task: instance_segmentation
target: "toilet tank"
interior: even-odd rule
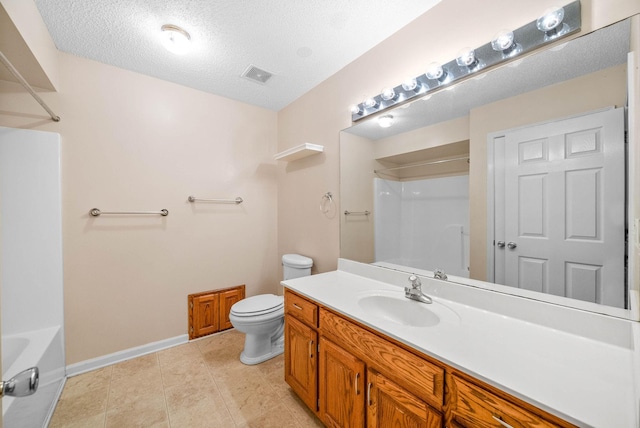
[[[310,275],[311,269],[313,263],[312,259],[298,254],[286,254],[282,256],[283,272],[283,279],[286,280],[302,277]]]

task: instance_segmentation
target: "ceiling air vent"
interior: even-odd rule
[[[261,69],[253,65],[249,65],[245,71],[243,72],[241,76],[247,79],[260,84],[265,84],[272,78],[273,74],[267,71]]]

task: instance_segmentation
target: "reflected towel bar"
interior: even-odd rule
[[[55,114],[42,99],[34,90],[2,52],[0,52],[0,62],[2,62],[9,71],[18,81],[29,93],[47,112],[50,116],[53,121],[58,122],[60,121],[60,117]]]
[[[462,157],[447,159],[432,161],[410,164],[394,167],[374,170],[374,173],[379,173],[383,172],[396,170],[408,168],[423,166],[438,164],[464,160],[469,162],[469,158],[467,155],[466,157]]]
[[[102,211],[97,208],[92,208],[89,213],[93,216],[99,216],[104,214],[107,215],[130,215],[135,214],[135,215],[139,214],[146,215],[159,215],[166,216],[170,213],[165,209],[158,211],[133,211],[111,212],[106,212]]]
[[[234,199],[211,199],[197,198],[193,196],[189,196],[188,199],[189,202],[210,202],[228,204],[239,204],[243,202],[243,200],[240,196]]]
[[[356,212],[354,212],[346,210],[344,212],[345,215],[363,215],[368,216],[370,213],[370,211]]]

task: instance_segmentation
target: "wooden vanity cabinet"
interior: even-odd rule
[[[555,427],[569,428],[574,426],[527,403],[423,354],[418,354],[405,345],[289,291],[285,291],[285,380],[326,426],[351,428],[370,427],[470,428],[509,427],[517,428],[530,427],[542,428]]]
[[[364,427],[365,419],[365,363],[340,347],[323,337],[320,337],[319,356],[320,369],[319,374],[319,417],[328,427]]]
[[[441,413],[434,410],[425,402],[377,372],[369,370],[367,374],[367,427],[372,428],[401,427],[414,428],[441,428],[443,419]]]
[[[447,384],[449,395],[449,417],[452,423],[447,426],[454,427],[472,428],[481,427],[544,428],[559,427],[575,427],[565,421],[538,409],[526,403],[509,396],[498,390],[487,385],[483,386],[477,384],[469,377],[459,374],[447,374]]]
[[[318,392],[317,387],[318,375],[317,371],[318,349],[317,317],[318,306],[286,290],[285,296],[285,380],[293,390],[309,408],[316,412],[318,411]]]

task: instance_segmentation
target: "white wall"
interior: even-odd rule
[[[400,182],[378,178],[374,179],[375,198],[374,212],[375,234],[375,261],[393,263],[428,270],[441,269],[449,274],[468,278],[469,248],[469,176],[464,176],[425,179]]]

